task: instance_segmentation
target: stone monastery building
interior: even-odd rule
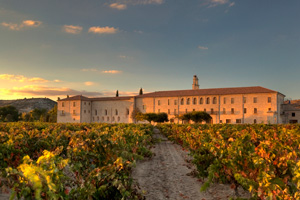
[[[196,75],[193,78],[193,85],[191,90],[159,91],[135,96],[117,97],[111,97],[89,98],[80,95],[58,100],[58,111],[57,122],[69,122],[80,123],[84,122],[113,123],[134,123],[131,114],[137,107],[141,112],[146,113],[154,112],[157,113],[163,112],[167,113],[171,123],[182,123],[176,118],[176,115],[194,111],[204,111],[208,113],[212,116],[212,123],[230,123],[234,124],[251,123],[270,123],[274,124],[283,123],[288,123],[289,119],[284,114],[283,108],[285,94],[259,86],[253,87],[217,88],[211,89],[199,89],[198,79]]]

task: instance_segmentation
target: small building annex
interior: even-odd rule
[[[194,111],[204,111],[208,113],[212,116],[212,123],[230,123],[234,124],[251,123],[273,123],[271,124],[286,123],[289,121],[284,114],[284,96],[282,93],[259,86],[251,87],[218,88],[208,89],[199,89],[198,80],[196,74],[193,79],[193,86],[191,90],[159,91],[135,96],[117,97],[108,97],[90,98],[79,95],[58,100],[57,122],[61,123],[68,122],[80,123],[84,122],[113,123],[134,123],[131,114],[136,108],[145,113],[153,112],[158,113],[163,112],[167,113],[171,123],[180,123],[176,115]]]

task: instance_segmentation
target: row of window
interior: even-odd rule
[[[236,119],[236,124],[241,124],[242,122],[242,120],[240,119]],[[232,123],[231,119],[226,119],[225,123],[226,122],[228,124]],[[254,118],[253,123],[256,124],[257,122],[256,118],[255,120]],[[221,121],[220,119],[220,123],[223,123],[222,119]]]
[[[258,109],[256,108],[253,109],[253,114],[257,114],[258,113]],[[210,114],[216,114],[216,113],[213,108],[212,109],[211,107]],[[232,107],[230,113],[233,114],[235,114],[235,109],[233,108]],[[174,115],[178,114],[177,111],[177,109],[174,109],[174,113],[173,113]],[[223,110],[222,114],[226,114],[226,110],[224,107]],[[247,112],[247,108],[244,108],[244,114],[248,113]],[[171,110],[169,108],[168,110],[168,114],[171,114]],[[162,110],[158,109],[158,113],[162,112],[160,111]],[[202,111],[207,112],[206,108]],[[268,108],[268,111],[271,111],[271,108]],[[188,111],[186,108],[185,113],[189,112]],[[195,109],[192,110],[195,111]]]
[[[119,111],[116,109],[115,108],[114,113],[115,115],[119,115]],[[107,116],[108,115],[108,111],[106,108],[104,111],[104,115]],[[96,108],[94,111],[94,115],[98,116],[96,115],[98,115],[98,111]],[[126,111],[126,115],[129,115],[129,110],[127,107]],[[84,113],[86,113],[86,110],[84,110]],[[89,112],[90,114],[90,111]]]
[[[110,117],[103,117],[102,116],[101,121],[103,122],[107,121],[105,122],[110,122]],[[120,122],[120,117],[114,118],[116,117],[112,117],[112,122],[116,122],[114,121]],[[100,121],[100,117],[98,115],[97,117],[97,121]],[[95,117],[93,117],[93,121],[95,121]]]
[[[183,105],[186,103],[186,105],[190,105],[191,103],[191,98],[187,98],[185,102],[185,99],[181,97],[180,104]],[[211,100],[210,97],[208,97],[205,99],[205,103],[207,104],[210,104]],[[212,100],[212,104],[217,104],[217,97],[213,97]],[[192,98],[192,104],[195,105],[197,104],[197,98]],[[201,97],[199,100],[199,104],[204,104],[204,98]],[[253,97],[253,103],[257,103],[258,102],[257,97]],[[227,97],[224,97],[223,100],[223,104],[226,104],[227,102]],[[234,104],[235,100],[234,98],[230,98],[231,105],[232,104]],[[243,103],[247,103],[247,97],[243,97]],[[271,103],[271,97],[268,97],[267,103]],[[161,100],[158,100],[157,104],[160,105],[161,105]],[[177,105],[177,100],[174,100],[174,105]],[[168,105],[170,105],[170,99],[168,99]]]

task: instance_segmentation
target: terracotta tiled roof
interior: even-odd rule
[[[120,97],[103,97],[93,98],[89,98],[81,95],[78,95],[74,96],[67,98],[59,100],[60,101],[72,101],[76,100],[93,101],[106,101],[123,100],[129,100],[134,97],[132,96],[133,97],[128,96]]]
[[[107,97],[93,98],[89,98],[89,100],[94,101],[107,101],[122,100],[129,100],[135,96],[124,96],[122,97]]]
[[[245,87],[223,88],[202,89],[190,90],[183,90],[163,91],[159,91],[135,96],[113,97],[108,97],[90,98],[79,95],[59,100],[62,101],[78,100],[93,101],[104,101],[125,100],[129,100],[134,97],[140,98],[153,97],[170,97],[185,96],[189,96],[210,95],[221,95],[240,94],[244,94],[265,93],[279,93],[279,92],[272,90],[259,86],[256,86],[252,87]]]
[[[89,98],[81,95],[78,95],[74,96],[66,98],[59,100],[60,101],[65,101],[80,100],[89,100]]]
[[[271,90],[263,87],[257,86],[253,86],[255,87],[245,87],[225,88],[220,88],[206,89],[188,90],[184,90],[164,91],[159,91],[137,96],[137,97],[141,98],[150,97],[165,97],[184,96],[190,96],[209,95],[218,95],[243,94],[262,93],[278,93],[277,91]]]

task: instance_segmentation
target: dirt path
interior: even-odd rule
[[[189,175],[193,169],[193,165],[185,161],[189,158],[188,152],[182,150],[182,148],[178,145],[174,144],[165,137],[159,134],[157,129],[155,137],[161,138],[161,142],[155,145],[156,146],[152,149],[154,156],[149,160],[143,161],[138,163],[136,168],[133,171],[132,177],[138,184],[142,193],[144,194],[147,200],[161,200],[170,199],[175,200],[180,199],[203,200],[223,200],[227,199],[231,196],[234,196],[234,190],[230,189],[230,185],[216,184],[212,185],[206,192],[200,192],[200,190],[202,183],[195,178]],[[248,196],[245,192],[241,191],[240,192],[244,197]]]

